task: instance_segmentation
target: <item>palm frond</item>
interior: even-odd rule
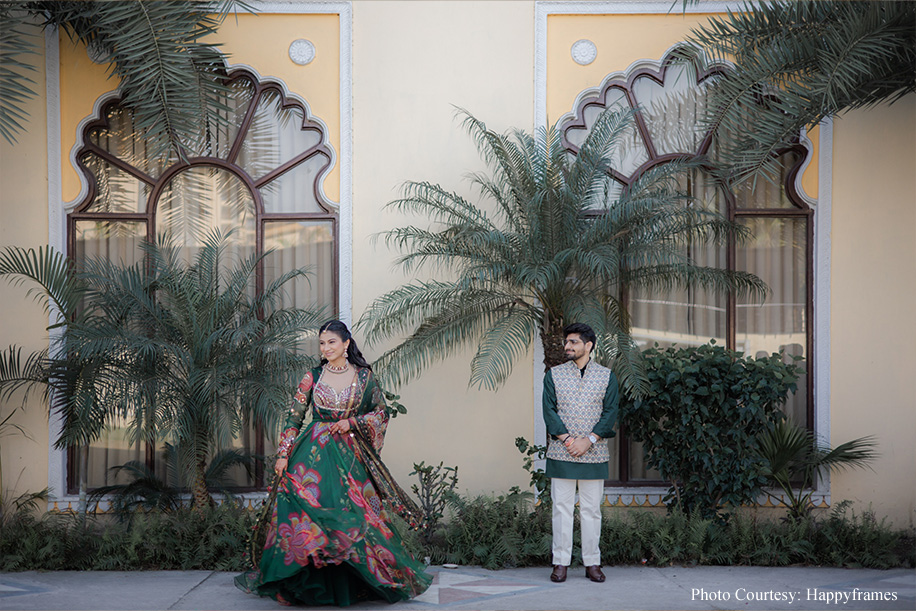
[[[749,3],[741,10],[711,19],[707,25],[695,29],[691,38],[715,60],[734,59],[735,69],[716,81],[711,90],[704,127],[720,135],[720,159],[730,167],[733,181],[773,171],[778,153],[794,144],[802,128],[814,127],[821,119],[849,110],[897,100],[916,89],[916,5],[910,2],[876,1],[804,0]]]
[[[32,87],[36,82],[26,74],[37,71],[27,60],[29,56],[37,54],[35,36],[28,29],[25,2],[0,3],[0,134],[7,142],[16,143],[16,135],[22,132],[29,116],[27,105],[37,95]]]
[[[206,37],[216,32],[227,15],[238,10],[252,10],[243,2],[200,3],[188,0],[164,2],[144,0],[130,2],[82,1],[51,1],[22,3],[31,15],[43,21],[45,27],[62,28],[71,38],[108,54],[110,77],[118,80],[125,107],[133,110],[137,128],[147,133],[153,145],[152,156],[157,157],[172,149],[183,158],[185,149],[200,136],[200,125],[217,124],[226,121],[220,113],[228,110],[222,99],[228,90],[224,84],[225,60],[217,44],[200,42]]]
[[[458,300],[438,309],[435,313],[425,316],[422,323],[402,342],[376,359],[375,365],[383,381],[398,386],[414,378],[433,363],[453,355],[469,344],[477,341],[499,316],[497,312],[508,304],[479,299],[475,300]]]
[[[15,393],[24,390],[23,405],[31,392],[38,391],[43,392],[43,399],[47,399],[49,371],[47,364],[48,354],[47,349],[26,355],[23,359],[22,347],[9,346],[7,350],[0,353],[0,403],[8,402]]]
[[[509,376],[516,361],[527,352],[538,330],[537,320],[532,316],[532,311],[525,308],[509,306],[508,311],[485,331],[477,351],[471,362],[471,374],[469,386],[476,386],[494,390],[501,386]]]
[[[756,276],[697,265],[689,256],[688,245],[725,245],[749,232],[681,191],[691,173],[704,172],[714,181],[720,179],[708,158],[686,156],[646,170],[614,201],[609,201],[612,154],[633,127],[634,112],[605,111],[597,120],[575,156],[565,149],[558,127],[540,128],[532,135],[519,130],[497,133],[466,111],[458,110],[463,126],[474,140],[490,171],[469,176],[482,197],[495,203],[496,215],[487,216],[484,207],[436,184],[408,182],[403,197],[388,205],[403,211],[425,216],[430,226],[409,225],[383,233],[388,244],[402,250],[397,263],[408,272],[446,272],[451,280],[413,281],[372,301],[358,323],[371,345],[395,337],[400,343],[377,360],[379,372],[392,367],[391,379],[408,380],[430,364],[472,341],[478,343],[469,383],[494,389],[504,382],[516,361],[539,335],[542,342],[555,342],[556,330],[575,320],[587,321],[616,347],[604,354],[614,361],[626,389],[644,393],[645,379],[639,353],[629,335],[630,320],[617,295],[626,285],[651,287],[696,286],[724,292],[762,294],[766,287]],[[557,352],[545,350],[554,365]]]
[[[78,306],[86,291],[85,285],[73,274],[72,263],[62,254],[50,247],[41,247],[37,249],[24,249],[16,247],[6,247],[0,254],[0,276],[14,285],[20,285],[28,281],[39,285],[28,289],[28,295],[38,300],[49,314],[51,310],[50,303],[43,298],[49,298],[59,315],[62,322],[75,316]]]

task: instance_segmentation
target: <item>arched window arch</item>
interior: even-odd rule
[[[801,143],[781,153],[779,174],[731,188],[700,169],[684,177],[684,187],[700,201],[750,230],[750,240],[721,247],[704,244],[686,244],[687,253],[699,264],[751,272],[762,278],[773,292],[764,304],[694,289],[660,292],[630,290],[625,296],[632,319],[634,338],[643,346],[704,344],[711,339],[751,356],[783,350],[787,356],[802,356],[805,369],[811,372],[813,359],[813,250],[814,210],[799,188],[800,175],[811,154]],[[597,116],[607,108],[634,112],[634,121],[614,154],[614,168],[611,173],[611,197],[622,192],[646,170],[685,156],[702,155],[715,160],[717,140],[713,133],[698,130],[706,106],[706,88],[730,68],[723,65],[704,66],[677,61],[675,47],[659,62],[648,62],[606,77],[599,87],[581,93],[572,112],[560,119],[560,130],[565,147],[575,155]],[[625,429],[616,439],[611,461],[611,485],[658,485],[659,476],[645,467],[640,446],[627,440]],[[785,410],[794,421],[813,430],[814,423],[813,377],[805,374]]]
[[[339,216],[337,206],[326,197],[321,184],[336,159],[324,124],[310,115],[308,105],[289,94],[280,82],[260,79],[247,69],[235,69],[227,74],[228,91],[220,101],[221,122],[203,126],[194,141],[184,143],[182,158],[172,152],[157,154],[130,112],[115,98],[102,104],[98,116],[83,126],[76,161],[88,184],[85,196],[67,216],[67,250],[77,264],[90,255],[134,264],[141,257],[140,242],[167,236],[182,249],[183,258],[191,260],[205,235],[215,229],[231,234],[229,252],[240,257],[271,251],[257,271],[254,292],[292,268],[308,267],[314,272],[309,281],[297,281],[288,293],[286,306],[325,308],[329,313],[338,311]],[[145,461],[162,478],[167,474],[160,450],[142,443],[128,446],[124,431],[115,425],[90,450],[89,487],[111,484],[109,468],[133,460]],[[238,441],[238,445],[263,456],[267,452],[265,436],[250,426]],[[260,473],[252,480],[239,468],[234,481],[242,488],[263,484]],[[73,491],[77,484],[71,456],[67,487]]]

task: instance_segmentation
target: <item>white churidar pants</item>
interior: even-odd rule
[[[601,504],[604,488],[604,479],[580,480],[551,478],[553,563],[569,567],[571,560],[573,537],[573,513],[575,504],[576,490],[578,484],[582,548],[582,561],[585,566],[600,565],[599,541],[601,528]]]

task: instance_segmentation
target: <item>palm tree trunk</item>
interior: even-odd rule
[[[78,473],[79,483],[78,512],[82,517],[84,521],[88,511],[88,501],[87,497],[88,477],[89,443],[79,446],[79,452]]]
[[[564,324],[558,320],[548,320],[540,332],[542,344],[544,352],[544,359],[545,371],[555,366],[563,363],[567,360],[565,352],[564,343],[565,337],[563,333]]]
[[[206,465],[204,461],[198,461],[194,473],[194,482],[192,488],[193,497],[192,508],[198,511],[202,511],[211,506],[213,501],[206,484],[205,475]]]

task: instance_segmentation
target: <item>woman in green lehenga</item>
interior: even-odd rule
[[[331,320],[320,328],[321,365],[307,372],[300,383],[281,433],[276,471],[280,481],[258,569],[238,576],[235,583],[244,590],[271,597],[283,604],[346,606],[363,600],[378,599],[395,602],[417,596],[427,589],[431,579],[404,547],[398,532],[392,527],[388,512],[394,510],[415,526],[419,520],[418,510],[391,478],[378,456],[388,422],[383,393],[344,323]],[[307,426],[301,426],[310,407],[314,418]]]

